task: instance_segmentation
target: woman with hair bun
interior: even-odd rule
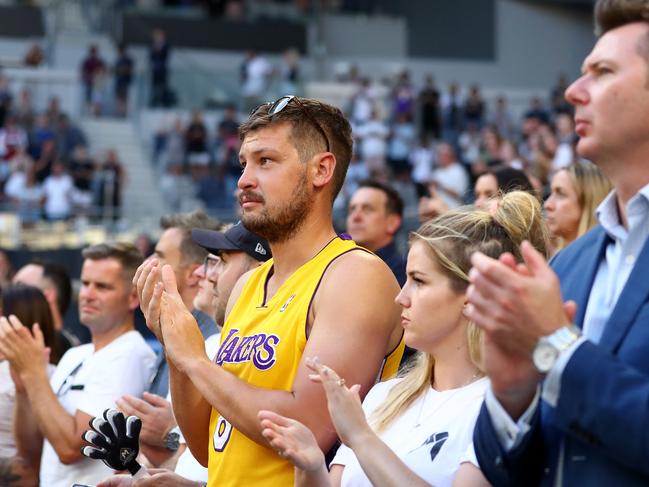
[[[269,411],[259,412],[263,435],[280,455],[291,460],[296,467],[296,486],[434,485],[438,487],[454,485],[487,485],[478,468],[472,446],[473,429],[488,383],[483,372],[480,354],[482,333],[465,315],[471,255],[479,251],[495,258],[508,251],[522,262],[519,246],[526,239],[543,254],[547,254],[547,240],[538,199],[528,192],[516,191],[505,194],[490,211],[467,207],[452,210],[424,224],[411,235],[407,266],[407,280],[396,300],[403,308],[402,319],[405,343],[419,351],[411,366],[396,378],[374,385],[361,405],[358,385],[346,386],[345,380],[314,358],[307,363],[313,372],[311,379],[322,384],[327,396],[330,414],[343,445],[333,459],[330,474],[313,434],[301,423]]]

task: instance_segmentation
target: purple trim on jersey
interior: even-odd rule
[[[363,248],[359,247],[354,247],[343,252],[333,258],[327,265],[324,269],[313,292],[309,302],[305,319],[304,330],[306,339],[308,340],[307,326],[308,324],[309,315],[313,300],[318,290],[325,273],[328,269],[331,264],[338,258],[347,253],[352,251],[357,250],[363,251],[371,254],[372,253]]]
[[[349,234],[345,233],[342,233],[337,236],[343,240],[353,240],[353,239]]]

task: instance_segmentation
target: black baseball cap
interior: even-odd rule
[[[212,253],[217,254],[221,251],[242,251],[259,261],[266,261],[272,257],[270,248],[266,240],[246,229],[240,221],[226,231],[222,232],[205,229],[192,229],[192,240],[199,245]]]

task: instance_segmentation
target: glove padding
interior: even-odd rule
[[[94,446],[86,446],[81,449],[81,453],[89,458],[102,460],[108,467],[118,471],[128,470],[133,476],[142,468],[136,460],[139,450],[139,436],[142,424],[140,418],[133,416],[125,418],[123,414],[115,409],[106,409],[103,414],[103,418],[95,417],[88,423],[92,429],[83,433],[82,438]]]

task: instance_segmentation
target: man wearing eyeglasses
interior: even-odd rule
[[[358,247],[354,242],[336,234],[332,224],[332,204],[343,183],[352,152],[351,127],[339,109],[318,101],[288,96],[257,108],[240,128],[242,174],[239,182],[242,223],[251,231],[267,239],[274,258],[241,278],[230,295],[216,363],[210,361],[203,351],[199,335],[190,315],[182,308],[171,270],[154,261],[141,266],[135,278],[150,329],[164,338],[166,352],[171,361],[171,387],[176,418],[193,454],[204,465],[208,465],[210,486],[284,486],[293,484],[294,467],[272,450],[262,435],[257,414],[263,407],[297,419],[310,427],[324,452],[331,448],[336,439],[321,386],[310,381],[304,359],[315,356],[341,374],[348,384],[359,384],[365,393],[377,378],[395,373],[403,351],[402,330],[398,322],[400,311],[393,301],[400,288],[388,267],[376,256]]]

